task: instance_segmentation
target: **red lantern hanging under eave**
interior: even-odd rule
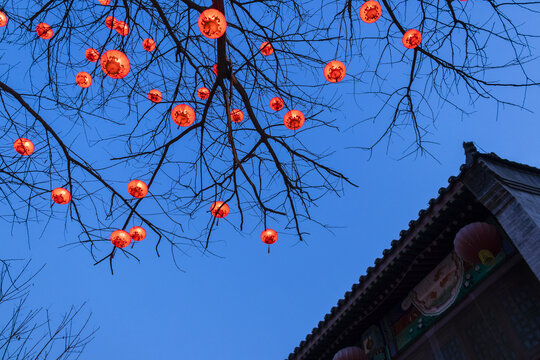
[[[420,45],[422,38],[421,32],[415,29],[411,29],[404,33],[402,40],[403,45],[407,48],[409,49],[413,49]]]
[[[336,353],[332,359],[333,360],[368,360],[367,356],[361,348],[354,346],[350,347],[347,347],[340,350]]]
[[[145,229],[139,226],[135,226],[130,229],[129,233],[131,237],[134,241],[141,241],[146,237],[146,233]]]
[[[132,196],[136,198],[142,198],[146,196],[148,192],[148,187],[145,182],[144,182],[140,180],[133,180],[131,181],[130,181],[127,187],[128,193]]]
[[[226,19],[223,13],[218,10],[214,9],[207,9],[200,14],[198,21],[198,25],[201,32],[205,37],[212,39],[216,39],[222,36],[226,32],[227,24]]]
[[[145,40],[144,38],[142,45],[145,51],[152,52],[156,47],[155,42],[154,40],[150,38],[146,38]]]
[[[229,213],[230,210],[228,205],[224,202],[220,201],[215,201],[217,202],[212,203],[210,208],[211,214],[217,218],[222,218],[226,217]]]
[[[332,60],[334,61],[331,61],[325,66],[324,71],[324,75],[326,79],[330,82],[337,82],[342,81],[346,74],[346,68],[344,64],[340,61],[336,60]]]
[[[14,148],[20,155],[27,156],[31,155],[34,151],[35,148],[33,142],[25,138],[20,138],[14,141]]]
[[[278,238],[278,234],[275,230],[271,229],[265,229],[261,234],[261,241],[266,244],[269,245],[273,244],[276,242]]]
[[[8,20],[7,16],[4,12],[0,11],[0,27],[3,27],[7,25]]]
[[[489,266],[494,262],[495,258],[502,248],[502,238],[496,227],[490,224],[483,222],[473,222],[463,227],[456,235],[454,242],[454,247],[458,256],[469,263],[476,264],[481,263]]]
[[[123,230],[116,230],[111,234],[110,239],[111,241],[114,246],[120,248],[124,248],[128,246],[131,242],[131,237],[129,233]]]
[[[284,119],[284,125],[288,128],[292,130],[296,130],[300,128],[304,125],[305,119],[305,118],[302,112],[298,110],[290,110],[285,114]]]
[[[192,125],[195,120],[195,112],[191,106],[184,104],[180,104],[175,106],[172,110],[171,115],[174,122],[178,125],[182,127],[186,127]]]
[[[130,69],[130,63],[128,58],[125,54],[120,51],[116,50],[107,50],[101,57],[100,64],[101,62],[101,67],[105,74],[112,78],[117,79],[123,78],[129,73]]]
[[[39,23],[36,27],[36,31],[39,37],[46,40],[52,38],[53,34],[53,30],[51,26],[45,23]]]
[[[153,89],[149,91],[148,96],[149,100],[150,100],[155,103],[159,103],[161,102],[163,97],[161,92],[160,91],[156,89]]]
[[[361,7],[360,12],[359,12],[361,20],[365,22],[366,23],[373,23],[377,21],[380,17],[382,13],[381,5],[376,1],[370,0],[371,1],[366,1]]]
[[[59,187],[60,188],[55,188],[51,193],[51,197],[54,202],[58,204],[64,205],[70,202],[71,198],[71,194],[70,193],[67,189]]]

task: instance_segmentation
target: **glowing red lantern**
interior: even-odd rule
[[[290,110],[285,114],[284,119],[284,125],[288,128],[292,130],[296,130],[302,127],[305,121],[305,118],[302,112],[298,110]]]
[[[230,114],[231,118],[232,121],[237,123],[241,122],[244,118],[244,113],[239,109],[233,109]]]
[[[130,69],[130,63],[128,58],[125,54],[120,51],[116,50],[107,50],[101,57],[101,67],[105,74],[112,78],[117,79],[123,78],[129,73]]]
[[[197,90],[197,94],[200,99],[204,100],[208,99],[210,95],[210,91],[206,87],[202,87]]]
[[[217,64],[214,64],[212,68],[213,73],[217,76],[218,74],[218,68]]]
[[[109,5],[111,0],[99,0],[100,4],[103,5]]]
[[[109,17],[106,17],[105,24],[109,29],[114,29],[116,27],[117,19],[111,16],[107,16]]]
[[[333,360],[368,360],[367,356],[361,348],[354,346],[350,347],[347,347],[342,349],[336,353],[332,359]]]
[[[372,23],[378,20],[380,17],[382,13],[382,9],[380,4],[376,1],[370,0],[371,1],[367,1],[361,6],[360,11],[360,16],[361,20],[367,23]]]
[[[331,82],[337,82],[342,81],[346,74],[346,69],[345,65],[341,62],[337,60],[332,60],[334,61],[331,61],[325,66],[324,71],[324,75],[327,80]]]
[[[148,187],[147,187],[146,183],[140,180],[133,180],[129,182],[127,187],[128,193],[132,196],[136,198],[143,198],[147,195],[148,191]]]
[[[411,49],[415,48],[420,45],[422,38],[421,32],[415,29],[411,29],[404,33],[402,40],[403,45],[407,48]]]
[[[59,187],[60,188],[55,188],[51,193],[51,197],[52,199],[55,203],[63,205],[69,203],[71,199],[71,195],[69,191],[65,188]]]
[[[118,34],[119,34],[122,36],[127,36],[129,33],[129,27],[125,22],[121,21],[117,21],[114,27]]]
[[[460,230],[458,232],[454,240],[454,247],[457,254],[462,259],[474,264],[481,263],[485,265],[489,265],[493,263],[495,258],[502,248],[502,238],[496,227],[484,222],[474,222],[465,226]]]
[[[226,20],[224,14],[219,11],[215,9],[207,9],[200,14],[198,21],[198,25],[201,32],[205,37],[212,39],[216,39],[220,37],[225,33],[227,25]]]
[[[14,148],[20,155],[27,156],[31,155],[34,151],[35,148],[33,142],[25,138],[20,138],[14,141]]]
[[[85,52],[85,56],[88,61],[93,62],[97,62],[99,59],[99,53],[96,49],[92,48],[88,48]]]
[[[230,210],[228,205],[224,202],[220,201],[215,201],[217,202],[212,203],[210,208],[211,214],[217,218],[222,218],[226,217],[229,213]]]
[[[155,42],[153,39],[149,38],[145,39],[144,38],[142,45],[145,51],[152,52],[155,48],[156,47]]]
[[[277,241],[278,237],[278,235],[276,231],[272,229],[265,229],[261,234],[261,239],[264,243],[269,245],[273,244]]]
[[[278,97],[275,97],[270,100],[270,107],[275,111],[280,111],[284,106],[284,102],[282,98]]]
[[[260,47],[261,54],[265,56],[267,56],[273,54],[274,50],[272,46],[269,42],[263,42]]]
[[[39,23],[36,28],[36,31],[39,37],[46,40],[52,38],[53,34],[53,30],[52,27],[45,23]]]
[[[90,74],[86,72],[79,72],[76,76],[76,84],[82,88],[88,88],[92,83],[92,78]]]
[[[123,230],[117,230],[113,231],[110,237],[112,244],[116,247],[120,248],[124,248],[128,246],[131,242],[131,237],[129,233]]]
[[[0,12],[0,27],[3,27],[7,25],[8,19],[5,13],[1,11]]]
[[[188,105],[184,104],[180,104],[175,106],[172,110],[172,118],[174,122],[178,125],[182,127],[186,127],[192,125],[195,120],[195,111]]]
[[[160,91],[156,89],[153,89],[149,91],[148,96],[149,100],[150,100],[155,103],[159,103],[161,102],[163,97],[161,92]]]
[[[130,229],[129,234],[134,241],[141,241],[146,237],[146,233],[145,229],[139,226],[135,226]]]

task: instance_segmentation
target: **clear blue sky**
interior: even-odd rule
[[[512,160],[540,167],[539,89],[531,89],[527,95],[530,112],[509,108],[496,110],[491,102],[479,101],[469,106],[472,115],[464,118],[452,111],[443,111],[437,119],[431,139],[440,144],[428,147],[440,162],[428,157],[397,159],[402,153],[392,146],[387,155],[385,145],[378,147],[371,158],[365,151],[344,148],[357,145],[372,129],[370,122],[339,133],[319,134],[310,138],[313,143],[325,142],[336,151],[331,160],[334,166],[350,176],[360,187],[347,188],[344,197],[327,196],[313,212],[314,217],[334,227],[330,232],[313,225],[307,225],[310,232],[306,242],[298,244],[293,237],[282,236],[268,255],[256,231],[239,234],[226,224],[220,225],[218,239],[225,241],[214,244],[213,250],[223,258],[203,255],[193,250],[179,260],[185,272],[178,271],[172,263],[168,251],[164,250],[160,259],[155,256],[153,239],[143,241],[137,250],[143,262],[121,260],[116,263],[114,277],[107,266],[95,266],[83,247],[59,248],[79,233],[76,227],[54,219],[44,230],[45,222],[30,224],[30,248],[23,227],[0,222],[0,250],[3,258],[31,258],[35,267],[47,265],[37,278],[28,305],[48,307],[57,318],[71,305],[87,302],[87,310],[93,312],[92,325],[101,328],[81,359],[150,359],[233,360],[250,359],[267,360],[284,359],[365,271],[407,224],[447,182],[448,176],[457,175],[464,160],[462,141],[474,141],[478,148]],[[357,120],[358,105],[345,98],[340,121],[352,124]]]

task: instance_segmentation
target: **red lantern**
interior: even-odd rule
[[[420,45],[422,38],[421,32],[415,29],[410,29],[403,35],[402,42],[405,47],[411,49],[415,48]]]
[[[269,245],[273,244],[277,241],[278,237],[278,235],[276,231],[272,229],[265,229],[261,234],[261,239],[264,243]]]
[[[237,123],[241,122],[244,118],[244,113],[239,109],[233,109],[230,114],[231,118],[232,121]]]
[[[0,27],[3,27],[7,25],[8,19],[5,13],[1,11],[0,12]]]
[[[116,27],[117,19],[111,16],[107,16],[109,17],[106,17],[105,23],[108,29],[114,29]]]
[[[71,195],[69,191],[65,188],[59,187],[60,188],[55,188],[51,193],[51,197],[52,199],[55,203],[63,205],[69,203],[71,199]]]
[[[85,52],[85,56],[88,61],[93,62],[97,62],[99,58],[99,53],[96,49],[90,48],[88,48]]]
[[[217,76],[218,74],[218,68],[217,64],[214,64],[212,68],[213,73]]]
[[[267,56],[273,54],[274,50],[272,46],[269,42],[263,42],[260,47],[261,54],[265,56]]]
[[[335,354],[332,360],[368,360],[367,356],[361,348],[354,346],[350,347],[347,347],[342,349]]]
[[[103,5],[109,5],[111,0],[99,0],[100,4]]]
[[[485,265],[489,265],[493,263],[495,258],[502,248],[502,238],[496,227],[484,222],[473,222],[463,227],[456,235],[454,242],[454,247],[457,254],[462,259],[474,264],[481,263]]]
[[[145,39],[144,38],[142,45],[145,51],[152,52],[155,48],[156,47],[155,42],[153,39],[149,38]]]
[[[305,121],[305,118],[302,112],[298,110],[290,110],[285,114],[284,119],[284,125],[288,128],[292,130],[296,130],[302,127]]]
[[[117,21],[114,27],[118,34],[119,34],[122,36],[127,36],[129,33],[129,27],[125,22],[121,21]]]
[[[139,226],[135,226],[130,229],[129,234],[134,241],[141,241],[146,237],[146,233],[145,229]]]
[[[130,63],[128,58],[125,54],[120,51],[116,50],[109,50],[104,53],[101,57],[101,67],[105,74],[112,78],[117,79],[123,78],[129,73],[130,69]]]
[[[45,23],[39,23],[36,28],[36,31],[39,37],[46,40],[50,39],[53,35],[53,31],[52,27]]]
[[[148,96],[149,100],[150,100],[155,103],[160,103],[162,100],[162,94],[159,90],[155,89],[153,89],[149,91]]]
[[[124,248],[128,246],[131,242],[131,238],[130,234],[123,230],[116,230],[111,234],[110,238],[112,243],[115,247],[122,248]]]
[[[270,107],[275,111],[280,111],[284,106],[284,102],[282,98],[278,97],[275,97],[270,100]]]
[[[206,37],[212,39],[216,39],[220,37],[225,33],[227,25],[226,20],[224,14],[219,11],[215,9],[207,9],[200,14],[198,21],[199,28],[202,34]]]
[[[147,195],[148,191],[148,187],[147,187],[146,183],[140,180],[133,180],[129,182],[127,187],[128,193],[132,196],[136,198],[143,198]]]
[[[192,125],[195,120],[195,111],[189,105],[183,104],[179,104],[172,109],[172,118],[174,122],[178,125],[182,127],[186,127]]]
[[[215,201],[217,202],[212,203],[210,208],[211,214],[217,218],[222,218],[226,217],[229,213],[230,210],[228,205],[224,202],[220,201]]]
[[[325,66],[324,71],[324,75],[327,80],[331,82],[338,82],[342,80],[345,76],[346,72],[346,68],[344,64],[337,60],[333,60],[335,61],[331,61]]]
[[[86,72],[79,72],[76,76],[76,84],[82,88],[88,88],[92,83],[92,78],[90,74]]]
[[[206,87],[202,87],[197,90],[197,94],[200,99],[204,100],[208,99],[210,95],[210,91]]]
[[[14,141],[14,148],[20,155],[27,156],[31,155],[34,151],[35,148],[33,142],[25,138],[20,138]]]
[[[381,5],[376,1],[370,0],[371,1],[367,1],[361,6],[360,11],[360,16],[361,20],[367,23],[372,23],[378,20],[380,17],[382,13]]]

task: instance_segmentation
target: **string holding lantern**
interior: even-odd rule
[[[82,88],[88,88],[92,83],[92,78],[90,74],[86,72],[79,72],[76,76],[76,84]]]
[[[211,204],[210,210],[212,215],[217,218],[223,218],[227,216],[229,214],[230,210],[229,206],[224,202],[222,201],[216,201]]]
[[[128,246],[131,242],[131,237],[129,233],[123,230],[116,230],[111,233],[110,238],[111,242],[115,247],[120,248],[124,248]]]
[[[159,103],[161,102],[163,97],[161,92],[160,91],[156,89],[153,89],[149,91],[148,96],[149,100],[155,103]]]
[[[220,37],[225,34],[227,26],[226,18],[223,13],[218,10],[214,9],[207,9],[202,12],[199,17],[198,22],[199,29],[204,36],[211,39],[216,39]]]
[[[239,109],[233,109],[230,113],[231,119],[232,121],[237,123],[241,122],[244,118],[244,113]]]
[[[481,263],[488,266],[494,263],[495,258],[502,248],[502,238],[496,227],[490,224],[483,222],[474,222],[465,226],[458,231],[454,240],[454,247],[455,251],[459,257],[473,264]]]
[[[129,182],[127,186],[128,193],[132,196],[136,198],[143,198],[147,195],[148,191],[148,187],[145,182],[136,179]]]
[[[359,12],[361,20],[367,23],[374,23],[379,19],[382,14],[382,10],[381,6],[378,2],[373,0],[369,0],[364,3],[361,7]]]
[[[336,60],[332,60],[334,61],[331,61],[325,66],[324,71],[324,75],[326,79],[330,82],[337,82],[342,81],[346,74],[346,68],[344,64],[340,61]]]
[[[260,47],[261,54],[265,56],[269,56],[269,55],[273,54],[274,50],[272,46],[269,42],[263,42]]]
[[[39,23],[36,27],[36,31],[39,37],[46,40],[52,38],[53,34],[53,30],[51,26],[46,23]]]
[[[54,202],[58,204],[64,205],[70,202],[71,198],[71,194],[70,193],[67,189],[60,187],[51,191],[51,197]]]
[[[8,20],[7,16],[4,12],[0,11],[0,27],[5,27],[7,24]]]
[[[92,48],[88,48],[85,52],[85,56],[88,61],[93,62],[97,62],[99,59],[99,53],[96,49]]]
[[[106,27],[112,30],[113,29],[116,27],[117,19],[115,17],[111,16],[107,16],[105,20],[105,23]]]
[[[406,31],[403,36],[402,38],[402,42],[405,47],[409,49],[413,49],[420,45],[422,38],[421,32],[415,29],[411,29],[407,31]]]
[[[368,360],[368,358],[364,351],[360,348],[355,346],[350,346],[352,347],[347,347],[340,350],[336,353],[332,359],[333,360]]]
[[[112,78],[117,79],[123,78],[129,73],[130,69],[130,63],[128,58],[125,54],[120,51],[116,50],[107,50],[101,57],[101,67],[105,74]]]
[[[191,106],[184,104],[180,104],[175,106],[172,110],[171,114],[172,116],[172,120],[178,125],[182,127],[186,127],[192,125],[195,120],[195,112]]]
[[[155,51],[156,45],[154,40],[150,38],[147,38],[143,40],[142,45],[144,49],[145,50],[149,52]]]
[[[117,21],[115,25],[114,24],[114,28],[117,32],[119,34],[122,36],[127,36],[129,33],[129,26],[123,21]]]
[[[197,90],[197,95],[201,100],[205,100],[209,98],[210,94],[210,90],[205,87],[202,87]]]
[[[272,110],[276,111],[280,111],[284,106],[284,101],[282,98],[278,97],[273,97],[270,101],[270,103],[269,103]]]
[[[288,128],[292,130],[296,130],[300,128],[304,125],[305,119],[304,115],[301,111],[297,110],[289,110],[284,116],[284,125]]]
[[[146,233],[145,229],[139,226],[135,226],[130,229],[129,234],[132,240],[137,241],[141,241],[146,237]]]
[[[21,155],[25,156],[29,156],[33,153],[35,148],[33,142],[25,138],[20,138],[16,140],[15,141],[13,145],[15,150],[15,151]]]

